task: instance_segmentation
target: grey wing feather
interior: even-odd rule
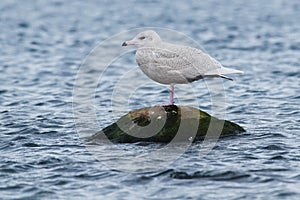
[[[190,47],[185,46],[181,46],[168,44],[163,46],[155,51],[156,56],[154,58],[154,62],[160,65],[168,66],[172,69],[179,71],[188,79],[193,79],[197,80],[203,77],[206,72],[219,68],[221,68],[221,64],[207,54],[198,49]]]

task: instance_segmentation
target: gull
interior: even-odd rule
[[[174,84],[185,84],[205,78],[214,78],[214,77],[227,79],[230,80],[234,80],[225,75],[232,74],[243,74],[243,71],[233,69],[222,66],[221,63],[199,49],[187,46],[173,44],[164,42],[156,32],[152,30],[149,30],[138,33],[132,40],[126,41],[121,45],[123,46],[134,45],[138,47],[136,54],[136,61],[141,70],[151,79],[162,84],[170,85],[170,94],[169,105],[174,105]]]

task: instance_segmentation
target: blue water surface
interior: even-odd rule
[[[193,1],[158,1],[154,0],[136,1],[67,1],[1,0],[0,5],[0,160],[0,199],[185,199],[300,199],[300,69],[300,2],[296,0],[287,1],[279,0],[267,1],[263,0]],[[130,29],[142,27],[158,27],[172,29],[183,33],[196,41],[211,55],[225,65],[246,72],[241,76],[234,76],[235,82],[223,81],[226,94],[227,110],[226,119],[238,123],[248,131],[244,134],[220,140],[207,156],[200,157],[197,150],[201,148],[201,144],[193,144],[182,156],[166,167],[151,171],[131,172],[114,169],[95,158],[77,132],[72,108],[73,92],[78,70],[86,57],[98,44],[111,36]],[[99,84],[95,91],[97,114],[100,129],[110,124],[126,110],[120,110],[119,116],[111,116],[111,92],[116,79],[120,78],[123,72],[135,67],[134,53],[130,53],[112,63],[116,70],[107,71],[103,84]],[[137,89],[128,102],[130,108],[134,108],[165,103],[168,97],[168,87],[153,82]],[[211,112],[210,96],[203,81],[191,83],[202,110]],[[156,148],[155,144],[146,146],[126,143],[122,148],[132,152],[133,157],[138,155],[143,148]],[[103,160],[114,159],[118,163],[118,157],[113,157],[106,150],[102,156]],[[176,86],[177,90],[186,96],[191,93],[183,86]],[[181,105],[189,105],[192,100],[188,98],[181,101]],[[139,75],[137,79],[149,79]],[[93,76],[93,70],[88,75]]]

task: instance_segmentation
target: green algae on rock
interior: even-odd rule
[[[221,120],[214,117],[205,112],[195,108],[186,106],[167,105],[169,106],[158,106],[141,108],[130,112],[122,117],[116,122],[108,126],[102,130],[87,138],[87,141],[93,143],[97,141],[108,139],[112,142],[117,143],[151,142],[158,142],[163,143],[192,141],[194,142],[202,140],[205,138],[217,138],[237,134],[245,131],[242,127],[232,122],[225,120]]]

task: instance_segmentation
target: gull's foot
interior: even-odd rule
[[[174,104],[167,103],[165,104],[158,104],[154,106],[156,106],[163,107],[176,105],[173,103]]]

